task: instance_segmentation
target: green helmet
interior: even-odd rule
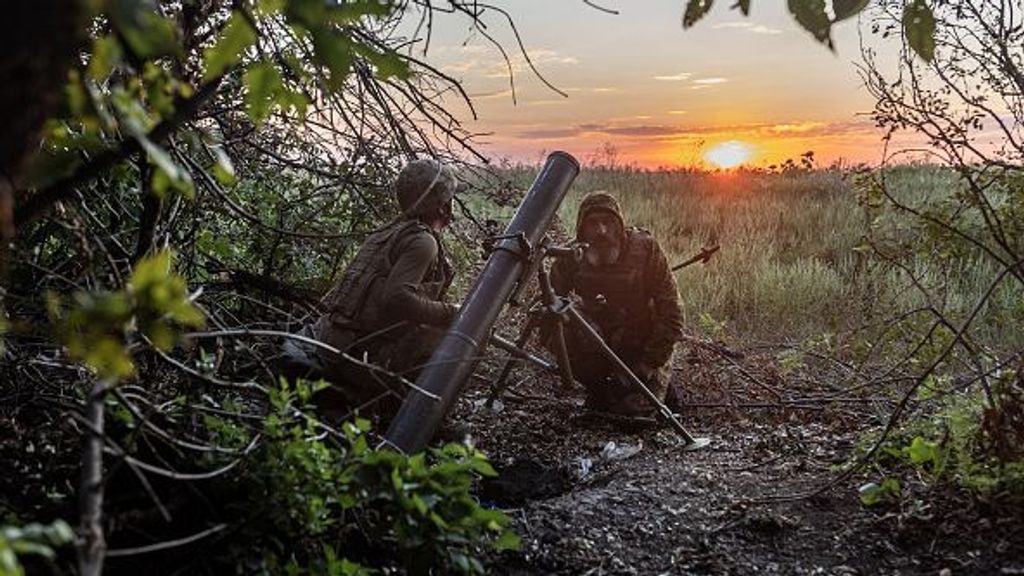
[[[418,159],[410,162],[401,170],[394,184],[396,196],[404,216],[428,220],[436,216],[451,218],[451,205],[458,183],[453,171],[435,159]]]

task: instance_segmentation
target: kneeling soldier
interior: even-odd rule
[[[554,290],[561,295],[576,294],[582,301],[582,312],[611,348],[660,400],[664,401],[670,382],[673,356],[682,334],[682,318],[676,284],[665,255],[655,238],[647,231],[625,225],[618,202],[607,192],[595,192],[585,197],[579,209],[576,228],[577,241],[587,244],[582,260],[560,259],[552,266],[551,279]],[[576,329],[570,329],[565,336],[574,375],[586,388],[588,408],[632,416],[649,415],[655,408],[643,393],[616,375],[611,363],[604,359],[592,341]]]
[[[428,360],[443,331],[457,313],[457,306],[444,302],[445,294],[453,278],[453,270],[445,254],[440,232],[452,221],[452,203],[458,182],[451,169],[434,160],[420,159],[405,165],[393,187],[402,212],[400,217],[370,235],[349,264],[337,285],[322,300],[323,314],[312,327],[314,337],[333,347],[413,381],[421,365]],[[325,379],[332,383],[332,387],[318,394],[317,403],[328,418],[343,416],[353,409],[390,418],[397,409],[405,392],[400,382],[323,349],[317,349]]]

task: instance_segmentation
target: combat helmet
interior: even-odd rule
[[[458,184],[454,172],[448,167],[436,160],[424,158],[411,161],[401,170],[394,184],[396,196],[404,217],[428,220],[439,215],[447,220],[451,218],[451,204]]]

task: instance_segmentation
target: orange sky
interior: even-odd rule
[[[877,163],[882,157],[881,135],[867,116],[874,102],[861,85],[855,66],[860,57],[858,21],[839,23],[833,33],[838,50],[833,54],[796,25],[780,0],[755,0],[750,18],[728,8],[733,2],[721,2],[695,27],[684,31],[679,23],[683,3],[678,0],[604,0],[600,5],[620,11],[618,15],[606,14],[573,0],[496,0],[515,20],[525,46],[538,70],[568,97],[557,94],[529,72],[523,55],[514,53],[515,44],[508,24],[495,16],[486,18],[488,33],[499,39],[511,54],[516,98],[513,102],[508,67],[498,51],[480,34],[469,31],[467,22],[450,18],[437,20],[427,59],[462,82],[474,101],[479,120],[472,120],[468,110],[452,101],[468,129],[481,135],[482,151],[492,156],[535,162],[545,150],[564,149],[585,160],[608,143],[618,152],[619,161],[647,167],[690,165],[704,161],[707,151],[724,142],[737,141],[750,148],[749,164],[770,165],[812,150],[821,165],[839,159]],[[877,43],[868,33],[865,41]]]

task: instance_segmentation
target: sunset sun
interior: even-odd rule
[[[708,150],[704,153],[704,159],[711,164],[719,168],[731,168],[736,167],[748,161],[753,156],[753,149],[749,144],[736,140],[730,140],[716,145]]]

